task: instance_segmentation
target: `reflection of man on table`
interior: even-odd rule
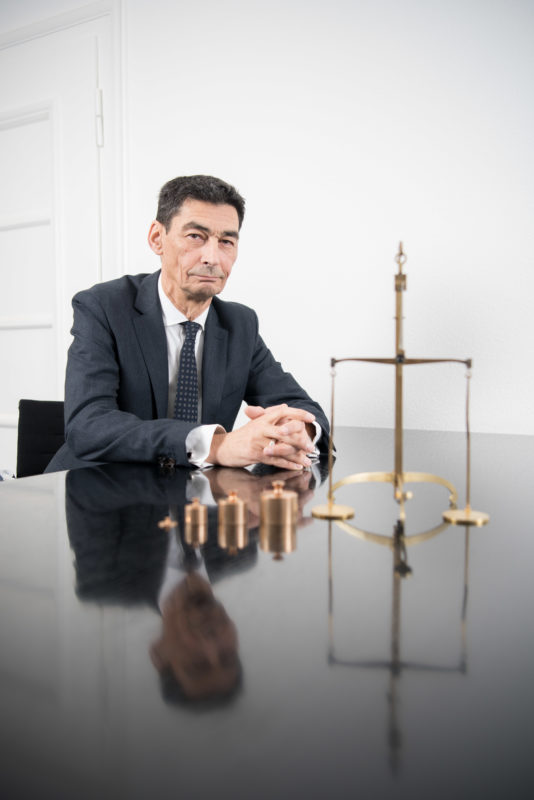
[[[161,677],[161,688],[166,700],[179,702],[207,700],[219,702],[233,697],[240,688],[241,667],[236,627],[214,594],[211,583],[222,577],[229,577],[254,566],[257,556],[256,538],[252,537],[249,545],[235,558],[218,546],[216,506],[210,507],[208,517],[208,538],[199,549],[191,546],[184,541],[184,506],[191,491],[198,491],[198,483],[207,482],[202,473],[181,468],[166,472],[152,465],[136,464],[113,464],[68,472],[66,480],[66,502],[69,539],[75,555],[76,592],[80,600],[129,606],[147,605],[162,614],[161,632],[151,650],[151,658]],[[170,511],[175,522],[173,527],[159,525]],[[247,472],[252,484],[255,477]]]
[[[257,512],[261,491],[269,487],[274,479],[287,477],[286,485],[297,491],[299,498],[299,525],[306,524],[302,506],[313,497],[314,474],[310,471],[276,473],[269,467],[255,467],[252,471],[217,467],[203,472],[178,468],[168,472],[146,464],[113,464],[69,472],[66,478],[66,507],[69,539],[75,555],[76,591],[80,600],[129,606],[146,605],[160,611],[162,618],[161,633],[151,649],[152,662],[160,674],[162,691],[167,701],[229,701],[241,688],[241,669],[235,625],[212,590],[212,584],[222,578],[230,579],[254,566],[257,558]],[[232,482],[249,505],[249,541],[234,555],[222,547],[218,541],[216,499],[225,496]],[[208,507],[208,538],[199,548],[186,543],[184,536],[184,507],[193,494],[200,495]],[[175,524],[171,527],[159,524],[171,511]]]
[[[161,190],[156,220],[150,225],[148,243],[161,260],[161,273],[122,277],[79,293],[73,300],[74,314],[73,337],[67,368],[65,407],[67,441],[49,465],[48,472],[105,461],[165,461],[176,464],[201,466],[208,463],[234,467],[260,463],[298,471],[308,466],[317,446],[326,451],[328,423],[321,409],[273,357],[259,335],[256,313],[241,304],[220,301],[216,296],[223,290],[237,256],[239,233],[244,213],[244,199],[227,183],[204,175],[171,180]],[[177,411],[177,382],[181,352],[194,347],[199,388],[193,420]],[[243,399],[248,405],[249,422],[233,432],[233,425]],[[183,331],[189,320],[198,324],[193,333]]]

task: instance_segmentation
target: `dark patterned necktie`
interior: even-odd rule
[[[198,330],[202,327],[197,323],[188,321],[181,323],[185,331],[185,339],[182,347],[177,382],[177,390],[174,411],[174,418],[184,421],[194,422],[198,421],[198,378],[195,354],[195,341]]]

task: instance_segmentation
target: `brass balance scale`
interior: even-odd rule
[[[470,439],[469,416],[469,389],[472,361],[452,358],[429,359],[425,358],[407,358],[403,345],[403,293],[407,287],[407,277],[403,270],[406,259],[401,242],[395,259],[398,269],[395,279],[396,307],[395,354],[393,358],[365,358],[359,357],[339,359],[331,358],[331,413],[328,458],[329,481],[327,503],[312,508],[312,516],[321,519],[341,521],[354,517],[354,509],[350,506],[334,503],[334,492],[343,486],[355,483],[384,482],[393,484],[395,500],[400,504],[400,521],[404,526],[405,516],[404,502],[412,497],[412,493],[404,490],[407,483],[428,482],[442,485],[448,489],[450,507],[442,514],[446,524],[457,524],[481,526],[489,522],[489,517],[486,513],[473,510],[470,504]],[[452,363],[464,364],[467,368],[466,421],[467,456],[466,504],[463,509],[456,508],[457,494],[455,487],[446,479],[429,473],[419,472],[405,472],[403,468],[403,370],[405,366],[434,363]],[[394,470],[390,472],[367,472],[350,475],[332,484],[333,462],[334,415],[336,364],[347,361],[362,362],[393,365],[395,369],[395,397]]]

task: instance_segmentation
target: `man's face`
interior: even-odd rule
[[[191,302],[202,303],[210,301],[213,296],[220,293],[225,285],[237,256],[239,223],[237,211],[233,206],[224,204],[219,205],[190,199],[185,201],[179,211],[173,218],[168,232],[161,223],[154,221],[150,228],[148,239],[150,248],[161,257],[162,280],[164,291],[178,307]]]

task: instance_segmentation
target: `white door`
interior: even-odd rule
[[[15,471],[17,410],[19,398],[62,399],[65,362],[72,316],[70,301],[75,291],[120,273],[117,212],[120,171],[116,109],[118,93],[113,67],[113,21],[109,13],[93,19],[70,20],[68,27],[46,31],[46,25],[21,32],[0,44],[0,276],[0,468]]]

